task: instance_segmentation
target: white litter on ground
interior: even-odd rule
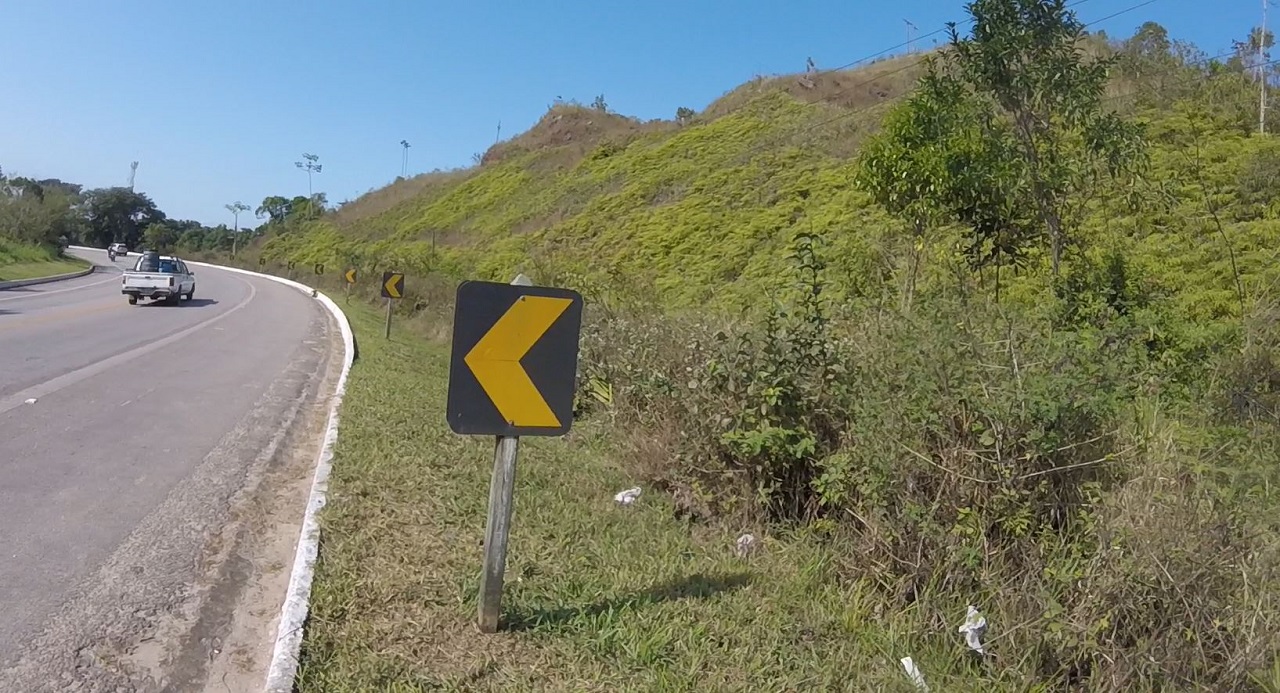
[[[987,621],[975,606],[969,605],[964,623],[958,628],[958,632],[964,635],[968,646],[975,651],[985,655],[985,650],[981,640],[987,629]]]
[[[744,533],[737,539],[735,548],[736,552],[739,557],[744,557],[754,549],[756,545],[756,538],[751,533]]]
[[[25,404],[34,404],[38,401],[37,398],[30,398],[25,400]]]
[[[630,505],[640,496],[642,491],[640,487],[634,487],[620,492],[614,496],[614,500],[619,503],[625,505]]]
[[[922,674],[910,656],[899,659],[907,675],[918,689],[926,692],[929,690]]]

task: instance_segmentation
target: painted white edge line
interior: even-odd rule
[[[338,324],[342,334],[344,350],[342,368],[330,402],[328,418],[322,443],[319,451],[287,591],[281,610],[272,656],[264,687],[266,693],[287,693],[293,690],[305,621],[309,611],[309,598],[318,550],[319,535],[318,514],[326,501],[328,481],[338,434],[339,413],[348,377],[354,358],[354,336],[348,320],[341,308],[329,297],[297,281],[243,269],[195,261],[186,261],[188,265],[208,267],[268,279],[294,288],[316,298],[330,313]],[[79,246],[69,246],[74,249],[98,251],[102,249]]]

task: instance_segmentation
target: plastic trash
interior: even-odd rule
[[[964,623],[958,628],[958,632],[965,636],[966,644],[973,650],[981,654],[985,654],[985,650],[981,640],[987,629],[987,621],[975,606],[969,605]]]
[[[929,689],[922,674],[915,664],[911,656],[900,658],[900,661],[907,675],[918,689],[927,692]]]
[[[29,405],[31,404],[35,404],[38,400],[35,398],[28,398],[30,399],[26,399],[24,403]]]
[[[751,533],[744,533],[736,541],[735,551],[739,557],[744,557],[752,551],[753,551],[756,545],[756,539]]]
[[[614,496],[614,500],[619,503],[625,505],[629,505],[636,501],[641,494],[642,491],[640,487],[635,487],[619,492]]]

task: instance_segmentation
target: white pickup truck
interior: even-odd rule
[[[166,256],[153,252],[146,252],[141,255],[134,268],[123,273],[122,282],[122,293],[128,296],[129,305],[135,305],[140,297],[156,300],[162,299],[169,303],[178,304],[184,298],[189,301],[193,296],[195,289],[194,273],[190,271],[183,261],[173,256]]]

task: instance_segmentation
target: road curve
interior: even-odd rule
[[[0,609],[0,691],[194,689],[229,626],[228,603],[239,598],[232,580],[243,580],[247,568],[236,564],[236,542],[250,523],[251,501],[288,446],[309,445],[289,435],[321,397],[322,379],[332,361],[335,326],[313,298],[270,280],[202,267],[194,267],[197,283],[194,300],[178,305],[128,305],[119,288],[121,271],[136,255],[110,262],[102,252],[76,251],[100,267],[85,277],[0,292]]]

